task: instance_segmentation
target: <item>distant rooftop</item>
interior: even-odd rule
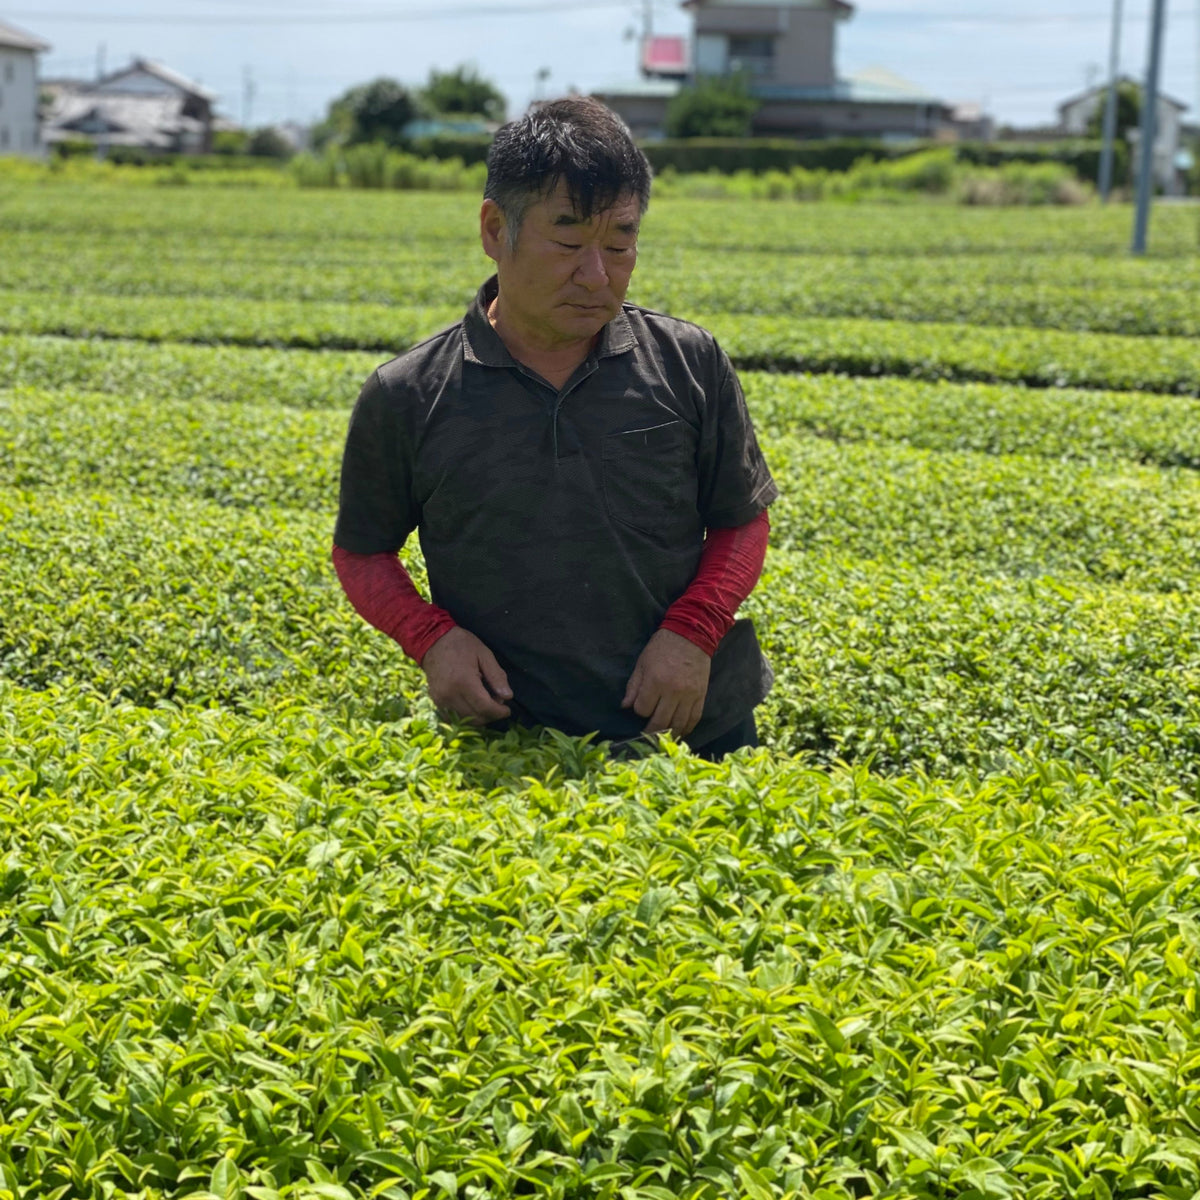
[[[882,104],[934,105],[945,108],[945,102],[918,86],[882,70],[873,70],[840,80],[829,86],[802,87],[765,83],[751,82],[750,87],[752,94],[762,100],[856,103],[861,105]]]
[[[52,48],[49,44],[12,25],[0,20],[0,46],[10,47],[38,52],[46,52]]]
[[[634,96],[650,98],[671,98],[680,92],[684,86],[683,81],[676,79],[644,79],[618,81],[593,88],[591,94],[603,96]]]
[[[843,84],[851,92],[848,98],[862,102],[873,102],[941,103],[940,98],[931,94],[921,86],[882,67],[872,67],[850,76]]]
[[[213,102],[218,99],[217,95],[179,73],[155,61],[138,57],[130,65],[103,77],[90,86],[92,91],[123,91],[122,83],[140,74],[151,76],[177,90]]]
[[[753,94],[763,101],[804,101],[816,103],[909,104],[946,106],[943,101],[916,84],[881,68],[872,68],[829,86],[800,87],[752,81],[749,86]],[[685,86],[681,79],[644,79],[614,82],[594,89],[595,94],[619,97],[672,98]]]
[[[1108,83],[1103,83],[1075,95],[1062,102],[1057,106],[1060,113],[1065,109],[1084,101],[1108,92]],[[1160,102],[1173,106],[1181,112],[1188,110],[1188,105],[1160,91]],[[1128,75],[1120,75],[1119,82],[1123,84],[1131,84],[1140,88],[1141,82]]]
[[[834,9],[842,20],[854,15],[854,6],[845,0],[771,0],[771,7],[792,7],[826,9]],[[723,7],[762,7],[765,0],[683,0],[681,7],[688,9],[701,8],[712,2]]]

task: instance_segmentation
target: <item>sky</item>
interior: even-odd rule
[[[636,41],[648,17],[656,34],[687,34],[691,22],[677,0],[0,0],[0,17],[53,44],[40,63],[42,76],[93,77],[100,65],[111,72],[138,56],[157,60],[218,93],[220,114],[252,126],[291,120],[307,123],[323,117],[330,101],[351,86],[385,75],[419,87],[432,70],[471,64],[507,96],[510,116],[519,114],[531,100],[636,79]],[[839,27],[838,70],[844,76],[873,67],[884,67],[951,103],[975,102],[1004,125],[1050,125],[1058,103],[1106,77],[1114,0],[857,0],[854,17]],[[1163,80],[1164,91],[1190,106],[1189,121],[1200,111],[1200,0],[1169,0]],[[1145,74],[1152,0],[1123,0],[1121,70],[1140,78]]]

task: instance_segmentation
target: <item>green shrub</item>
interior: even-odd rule
[[[410,152],[420,158],[443,159],[457,159],[470,166],[485,162],[491,143],[491,137],[442,134],[421,137],[411,140],[407,148]]]
[[[88,138],[65,138],[52,144],[52,154],[56,159],[64,160],[94,156],[97,148],[95,142]]]
[[[291,142],[275,127],[265,126],[254,131],[247,144],[247,153],[252,157],[261,159],[265,158],[286,161],[293,157],[295,150]]]
[[[338,186],[340,175],[336,155],[326,152],[321,154],[301,153],[295,156],[289,163],[289,170],[299,186],[307,188],[333,188]]]
[[[1098,140],[1070,139],[1065,141],[1025,143],[1005,141],[981,142],[965,142],[957,144],[956,153],[960,162],[976,166],[1000,167],[1013,163],[1057,163],[1069,168],[1081,182],[1093,184],[1098,180],[1102,143]],[[1130,183],[1131,159],[1128,146],[1123,139],[1116,139],[1114,160],[1114,179],[1119,186]]]
[[[1093,197],[1093,189],[1078,179],[1068,167],[1060,164],[1012,162],[997,168],[965,171],[957,179],[957,194],[960,202],[970,205],[1010,205],[1083,204]]]
[[[668,103],[665,118],[666,133],[672,138],[743,138],[749,133],[752,120],[761,103],[751,93],[747,79],[740,74],[731,76],[705,76],[685,85]]]
[[[380,189],[390,185],[393,168],[394,154],[387,145],[380,142],[347,146],[341,153],[347,181],[351,187]]]
[[[248,131],[240,129],[231,130],[219,130],[213,133],[213,153],[218,155],[233,156],[247,155],[250,138]]]

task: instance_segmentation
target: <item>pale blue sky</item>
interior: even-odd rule
[[[219,93],[221,111],[236,120],[243,118],[246,69],[255,83],[249,116],[253,125],[290,118],[306,122],[322,116],[330,99],[354,84],[385,74],[414,85],[423,82],[430,70],[469,61],[501,88],[515,114],[533,97],[540,68],[551,71],[542,94],[557,94],[635,78],[635,43],[625,35],[642,25],[643,0],[166,0],[11,0],[11,9],[0,0],[0,16],[53,43],[43,62],[44,75],[92,75],[101,45],[110,71],[138,55],[159,60]],[[1111,0],[859,0],[854,18],[840,27],[839,70],[844,75],[872,66],[884,66],[951,102],[978,101],[1001,121],[1025,125],[1051,122],[1056,103],[1103,76],[1107,62]],[[1200,0],[1170,0],[1164,88],[1196,113],[1200,105]],[[1126,0],[1122,68],[1140,77],[1145,71],[1149,0]],[[656,32],[686,33],[690,22],[676,0],[651,0]]]

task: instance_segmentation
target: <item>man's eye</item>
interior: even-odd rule
[[[580,248],[578,244],[571,244],[559,241],[556,241],[556,244],[561,247],[570,250],[575,250]]]

